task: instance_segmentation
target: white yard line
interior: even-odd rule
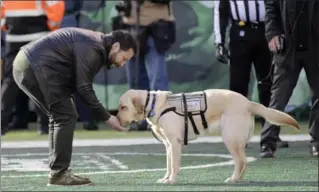
[[[101,153],[96,154],[98,155],[98,156],[110,161],[111,163],[115,165],[120,169],[128,169],[128,166],[124,165],[123,163],[116,159],[112,158],[111,157]]]
[[[80,147],[101,146],[123,146],[136,145],[157,144],[161,143],[154,138],[132,138],[126,139],[120,138],[122,139],[98,139],[86,140],[76,139],[72,142],[74,147]],[[22,148],[48,148],[48,141],[8,141],[6,142],[1,142],[1,149]],[[219,136],[205,136],[189,142],[192,143],[218,143],[222,142],[222,138]],[[280,135],[281,139],[288,141],[306,141],[310,140],[310,136],[305,134],[299,135]],[[249,142],[255,143],[260,141],[260,136],[253,136]]]
[[[187,166],[181,167],[182,170],[191,169],[203,169],[212,167],[216,167],[233,165],[233,160],[232,160],[230,155],[224,154],[181,154],[184,156],[208,157],[217,157],[224,158],[225,160],[221,162],[212,163],[208,164],[197,165]],[[123,170],[111,170],[91,171],[92,172],[87,171],[79,173],[77,174],[84,175],[89,175],[110,174],[126,174],[149,172],[166,171],[166,168],[155,168],[151,169],[145,169]],[[7,175],[2,173],[1,178],[23,178],[32,177],[30,178],[39,177],[47,177],[48,174],[28,174],[21,172],[21,174],[17,175]],[[148,156],[151,154],[145,153],[129,152],[125,152],[123,153],[113,153],[116,154],[134,155],[141,155]],[[247,161],[250,162],[256,161],[257,159],[253,157],[247,157]],[[154,153],[154,155],[163,156],[167,155],[166,154],[166,153]]]

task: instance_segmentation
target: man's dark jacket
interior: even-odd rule
[[[96,96],[92,86],[94,76],[98,73],[102,66],[110,67],[111,64],[108,57],[110,49],[113,43],[113,39],[111,35],[109,35],[84,29],[74,28],[63,28],[53,32],[39,40],[32,42],[21,48],[25,52],[39,84],[40,90],[44,97],[46,107],[47,107],[66,98],[71,96],[75,92],[79,94],[83,101],[91,108],[98,119],[107,120],[110,116],[99,101]]]
[[[285,43],[285,50],[279,54],[275,54],[274,60],[276,64],[286,68],[291,68],[294,66],[295,44],[294,39],[292,35],[294,30],[294,25],[298,16],[296,9],[296,0],[265,0],[266,12],[265,20],[266,34],[266,38],[268,42],[274,37],[278,35],[284,34],[287,40]],[[319,47],[318,43],[319,39],[318,37],[319,31],[319,10],[318,8],[319,4],[318,0],[307,0],[309,7],[309,23],[311,24],[308,29],[309,33],[307,34],[310,45],[309,49],[311,52],[311,56],[319,62],[318,53]]]

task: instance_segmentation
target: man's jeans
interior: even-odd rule
[[[164,90],[164,91],[169,89],[168,82],[167,66],[165,60],[167,54],[161,54],[157,51],[152,37],[149,37],[147,41],[148,50],[145,55],[140,55],[139,60],[139,65],[137,66],[136,62],[136,58],[134,56],[126,65],[126,70],[129,88],[135,89],[152,90]],[[135,85],[136,81],[136,67],[140,67],[139,68],[139,73],[138,86]]]

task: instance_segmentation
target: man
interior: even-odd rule
[[[120,131],[125,130],[120,125],[117,119],[106,110],[96,97],[92,84],[94,77],[103,66],[109,69],[112,67],[123,67],[126,62],[132,58],[137,51],[137,44],[132,35],[127,32],[121,31],[115,31],[110,34],[106,34],[78,28],[64,28],[55,31],[40,39],[23,46],[15,59],[13,66],[13,73],[14,79],[17,84],[49,117],[49,132],[50,154],[49,166],[51,170],[48,184],[53,185],[82,185],[92,183],[89,179],[74,175],[68,169],[71,162],[73,134],[75,127],[77,116],[72,96],[75,93],[80,96],[85,103],[89,106],[96,118],[105,122],[113,128]]]
[[[226,34],[226,30],[230,20],[231,22],[231,27],[229,33],[229,47],[230,53],[229,70],[230,82],[229,86],[230,90],[237,92],[247,97],[248,95],[248,91],[252,64],[254,65],[256,77],[258,81],[258,90],[260,103],[266,106],[269,106],[271,81],[271,55],[264,35],[265,31],[264,19],[265,15],[265,8],[263,0],[254,1],[246,0],[221,0],[219,1],[215,1],[214,12],[214,26],[216,50],[216,56],[219,61],[226,64],[228,63],[228,51],[225,47],[226,42],[225,38]],[[287,142],[282,142],[279,137],[277,139],[282,147],[287,147]],[[266,122],[262,119],[262,126]]]
[[[312,156],[318,156],[319,138],[319,105],[318,101],[319,89],[319,78],[318,59],[319,33],[318,29],[319,17],[319,4],[317,0],[266,0],[266,36],[270,49],[274,54],[274,60],[275,66],[274,71],[273,84],[271,90],[272,94],[269,107],[279,110],[284,110],[292,94],[297,82],[302,68],[304,68],[311,91],[312,95],[312,103],[309,124],[310,129],[309,133],[311,137],[310,146]],[[276,139],[279,133],[279,127],[266,123],[261,136],[261,157],[273,157],[276,150]]]
[[[129,87],[132,89],[159,90],[169,90],[169,82],[167,70],[167,64],[165,60],[169,49],[175,41],[175,23],[170,0],[125,0],[121,8],[116,8],[120,13],[123,28],[132,31],[139,33],[140,54],[137,59],[136,56],[128,62],[126,66],[126,70]],[[147,121],[139,122],[138,126],[132,125],[130,130],[134,129],[143,130],[147,129]],[[138,27],[138,32],[136,31],[136,27]]]
[[[28,98],[25,94],[20,92],[12,77],[12,64],[14,59],[19,51],[20,47],[30,42],[40,38],[46,34],[59,28],[64,15],[65,5],[65,1],[60,1],[42,0],[38,1],[34,0],[28,1],[1,1],[1,29],[6,32],[5,43],[6,50],[5,55],[5,61],[1,94],[1,123],[2,135],[6,132],[10,126],[9,124],[9,117],[11,116],[13,107],[16,105],[16,118],[12,122],[11,126],[19,126],[19,128],[27,128],[27,115],[29,111],[28,106]],[[40,124],[39,130],[41,134],[48,132],[48,117],[42,112],[36,109]]]

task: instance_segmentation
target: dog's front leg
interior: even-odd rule
[[[178,174],[180,170],[180,165],[182,149],[182,144],[176,138],[174,141],[170,141],[170,146],[171,164],[171,173],[168,179],[164,180],[163,183],[170,184],[174,184],[176,181]]]
[[[163,140],[164,146],[165,144],[166,152],[166,158],[167,170],[165,176],[161,179],[158,180],[157,183],[162,183],[166,180],[168,179],[171,174],[171,153],[170,144],[165,140]]]

